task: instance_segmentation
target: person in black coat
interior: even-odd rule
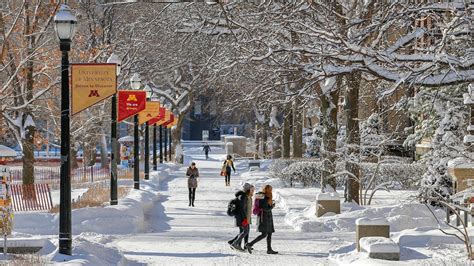
[[[255,187],[248,183],[243,184],[243,190],[238,192],[235,196],[240,195],[237,197],[242,197],[240,192],[245,192],[245,199],[246,203],[239,202],[243,208],[247,221],[245,222],[246,226],[242,226],[242,221],[243,221],[242,217],[242,213],[239,209],[238,215],[235,216],[236,220],[236,224],[239,228],[239,234],[229,241],[228,242],[231,246],[231,247],[242,251],[241,244],[243,238],[245,246],[248,242],[249,234],[251,221],[252,205],[252,198],[254,191]]]
[[[235,195],[238,201],[235,218],[236,224],[239,228],[239,233],[231,244],[231,248],[241,251],[245,251],[241,246],[242,241],[249,233],[249,221],[250,217],[248,217],[248,197],[250,193],[250,190],[253,186],[249,184],[244,184],[249,186],[244,186],[244,190],[238,191]]]
[[[252,246],[256,243],[265,238],[267,239],[267,254],[279,254],[272,249],[271,242],[272,235],[275,231],[273,221],[272,210],[275,205],[272,198],[272,188],[270,185],[266,185],[262,191],[265,196],[264,198],[259,200],[259,206],[262,210],[258,217],[258,230],[262,234],[252,241],[248,243],[245,247],[249,253],[252,253]]]

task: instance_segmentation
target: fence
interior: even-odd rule
[[[91,182],[98,181],[106,180],[110,179],[110,169],[106,168],[101,168],[97,166],[93,166],[95,167],[79,168],[75,169],[71,171],[71,182],[73,186]],[[49,184],[53,188],[58,187],[60,182],[60,167],[51,167],[47,168],[43,167],[41,168],[35,168],[34,173],[35,183],[40,184]],[[22,169],[11,169],[12,177],[12,184],[22,184]],[[126,178],[130,176],[130,173],[133,173],[133,168],[118,168],[118,178]]]
[[[15,184],[11,185],[12,197],[12,203],[14,212],[31,211],[49,211],[52,207],[52,202],[50,190],[48,184],[32,184],[28,185]]]

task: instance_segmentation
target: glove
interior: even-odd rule
[[[246,218],[242,221],[242,226],[245,227],[249,225],[249,224]]]

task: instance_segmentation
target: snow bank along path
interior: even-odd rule
[[[277,207],[274,212],[274,219],[276,230],[273,239],[273,249],[280,251],[280,255],[267,255],[265,240],[257,243],[253,254],[243,253],[229,249],[227,242],[238,232],[238,228],[234,226],[234,219],[225,214],[228,201],[233,198],[236,190],[241,187],[241,178],[237,176],[232,176],[230,188],[225,186],[223,178],[219,176],[222,154],[211,153],[209,161],[205,160],[200,148],[186,150],[185,165],[161,182],[159,199],[154,205],[146,216],[149,225],[148,232],[129,235],[121,237],[112,243],[122,252],[128,261],[135,261],[141,263],[164,265],[260,265],[264,262],[270,265],[307,265],[328,264],[329,251],[337,249],[353,240],[353,235],[347,234],[347,240],[335,239],[331,233],[301,233],[286,225],[284,218],[285,213],[282,209]],[[188,164],[191,160],[195,161],[200,171],[200,180],[196,195],[195,207],[188,207],[188,195],[185,171]],[[251,228],[250,240],[257,236],[254,216],[254,224]],[[247,165],[237,163],[237,172],[246,171]]]

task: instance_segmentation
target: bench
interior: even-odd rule
[[[397,261],[400,259],[400,250],[399,245],[389,238],[381,237],[364,237],[359,240],[359,243],[361,250],[367,252],[369,256],[369,258],[378,259]]]
[[[250,160],[248,163],[248,165],[249,169],[253,167],[257,167],[260,168],[260,161],[254,160]]]

